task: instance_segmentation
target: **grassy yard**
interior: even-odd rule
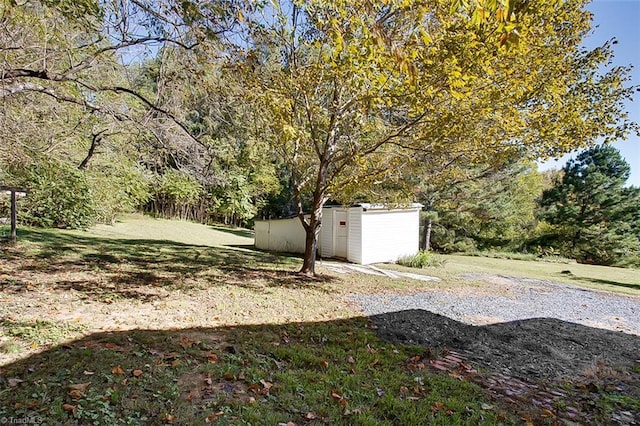
[[[462,285],[470,280],[459,277],[466,274],[483,275],[498,275],[512,277],[518,277],[569,284],[591,289],[640,296],[640,270],[634,269],[579,264],[574,262],[568,263],[541,261],[518,260],[487,257],[456,255],[437,255],[442,262],[442,267],[424,269],[423,273],[440,277],[449,285]],[[410,269],[397,265],[383,265],[387,269],[408,271]]]
[[[367,319],[359,316],[344,296],[364,292],[412,292],[435,286],[450,287],[468,285],[454,275],[465,272],[520,273],[531,277],[636,291],[638,280],[622,271],[619,275],[588,275],[590,270],[578,265],[545,265],[449,256],[445,267],[426,272],[444,278],[440,284],[356,274],[335,276],[327,273],[315,280],[293,274],[302,262],[297,257],[255,252],[250,231],[133,217],[113,227],[101,226],[85,232],[21,228],[17,246],[0,245],[0,418],[37,421],[43,424],[235,424],[353,424],[357,425],[442,424],[523,424],[534,407],[500,403],[475,384],[460,379],[459,375],[440,373],[429,368],[424,348],[393,345],[379,340]],[[585,282],[554,272],[558,268],[571,270],[574,276],[609,282]],[[553,425],[553,413],[532,420]]]

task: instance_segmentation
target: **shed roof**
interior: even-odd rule
[[[341,205],[339,204],[325,205],[324,208],[340,208],[361,207],[365,210],[406,210],[421,209],[424,205],[420,203],[414,203],[403,205],[391,205],[380,203],[356,203],[349,206]]]

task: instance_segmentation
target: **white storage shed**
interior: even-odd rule
[[[363,264],[394,262],[401,257],[417,253],[419,249],[419,213],[423,205],[415,204],[400,208],[392,208],[379,204],[360,204],[352,206],[324,206],[322,213],[322,224],[318,240],[319,255],[324,258],[342,258],[354,263]],[[255,221],[255,246],[260,249],[300,253],[304,253],[305,232],[298,218],[277,220]]]

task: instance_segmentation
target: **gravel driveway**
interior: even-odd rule
[[[530,279],[480,274],[466,274],[464,278],[484,281],[492,284],[496,290],[494,294],[467,292],[462,293],[430,291],[406,295],[354,295],[349,299],[359,305],[364,314],[368,316],[413,309],[421,309],[472,325],[481,325],[535,318],[553,318],[592,327],[640,335],[640,297],[626,296],[600,291],[591,290],[565,284]]]

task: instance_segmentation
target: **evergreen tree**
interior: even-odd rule
[[[556,245],[563,255],[575,258],[580,262],[610,265],[617,264],[640,264],[640,189],[633,187],[625,188],[625,184],[630,174],[630,166],[614,147],[602,145],[583,152],[565,165],[563,177],[555,183],[554,187],[544,192],[540,202],[540,217],[553,226],[553,234],[547,237],[547,244]]]

